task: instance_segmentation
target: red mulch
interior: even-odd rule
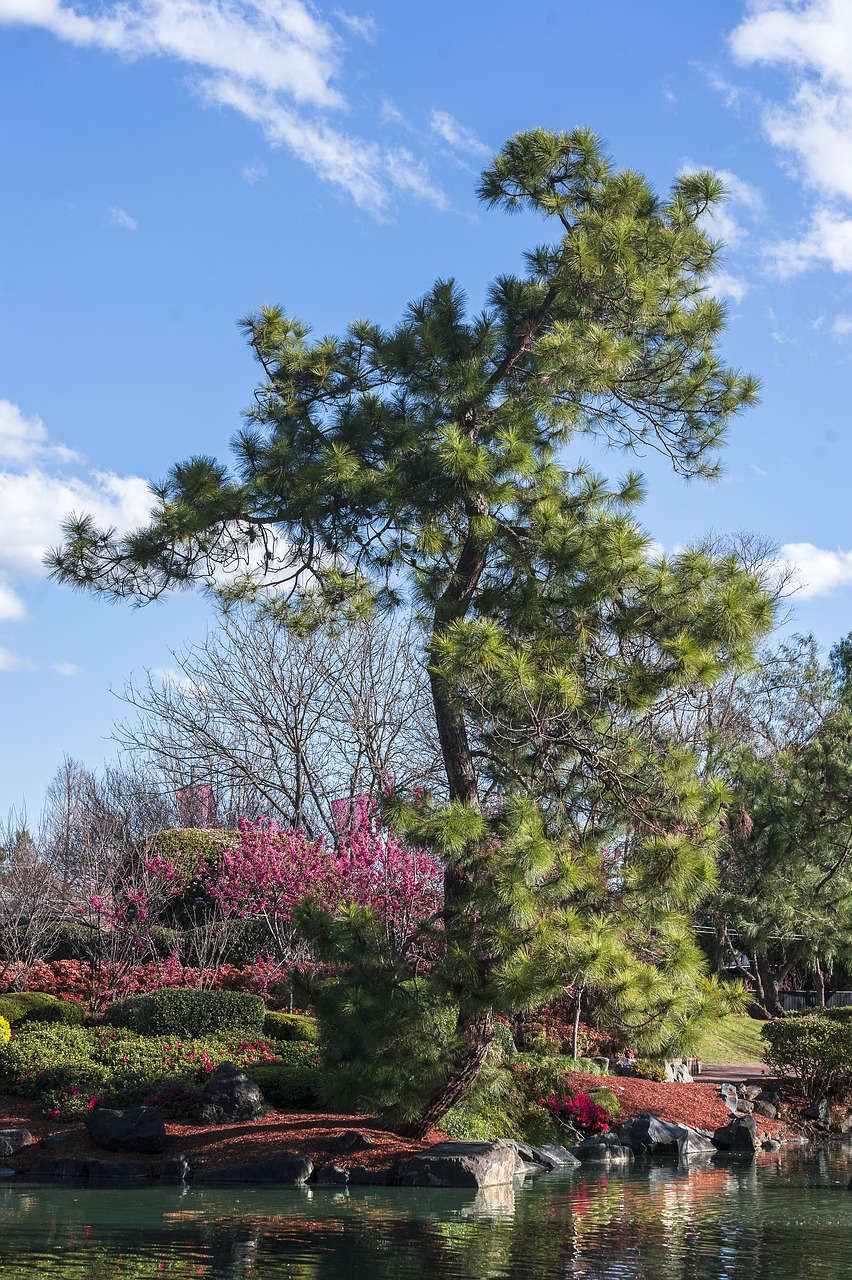
[[[185,1123],[167,1123],[167,1154],[184,1153],[196,1167],[207,1168],[273,1156],[308,1154],[316,1166],[326,1161],[351,1166],[362,1164],[369,1169],[383,1169],[402,1157],[418,1153],[447,1136],[438,1130],[431,1131],[427,1141],[416,1142],[381,1129],[375,1118],[311,1112],[273,1113],[258,1121],[211,1127]],[[571,1083],[575,1093],[606,1086],[620,1099],[623,1120],[646,1110],[665,1120],[714,1131],[731,1119],[716,1085],[659,1083],[623,1077],[601,1077],[572,1072]],[[50,1155],[55,1158],[100,1156],[104,1153],[93,1144],[81,1122],[62,1126],[44,1116],[36,1102],[7,1097],[0,1099],[0,1128],[26,1127],[37,1141],[51,1133],[67,1132],[73,1135]],[[346,1156],[330,1152],[328,1143],[351,1128],[367,1133],[374,1141],[374,1147]],[[2,1161],[20,1172],[27,1172],[39,1152],[37,1143]],[[758,1136],[780,1138],[790,1132],[783,1121],[758,1118]],[[162,1157],[149,1157],[153,1173],[158,1169]]]

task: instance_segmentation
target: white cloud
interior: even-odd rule
[[[455,150],[475,156],[488,157],[492,154],[491,148],[479,138],[474,131],[462,125],[449,112],[433,110],[430,119],[430,126],[432,131]]]
[[[729,299],[737,304],[741,303],[748,292],[748,283],[742,278],[724,270],[717,270],[710,280],[708,286],[709,292],[719,299]]]
[[[17,622],[26,620],[27,613],[24,603],[16,593],[6,583],[0,582],[0,622]]]
[[[837,338],[842,340],[852,335],[852,316],[844,314],[836,317],[832,325],[831,333]]]
[[[265,164],[260,161],[253,161],[242,168],[241,175],[244,181],[250,185],[253,185],[268,176],[268,170]]]
[[[70,662],[58,661],[50,664],[52,670],[58,675],[65,677],[74,677],[82,674],[82,669],[76,664]]]
[[[107,211],[107,216],[111,225],[128,231],[135,232],[138,228],[138,222],[127,211],[117,206],[110,206]]]
[[[852,200],[852,4],[847,0],[761,0],[730,36],[734,57],[744,65],[764,64],[787,71],[791,81],[776,101],[763,101],[762,122],[767,137],[782,153],[788,168],[820,197],[809,225],[800,238],[780,241],[769,248],[769,262],[780,277],[789,277],[816,266],[827,266],[836,271],[852,271],[852,220],[843,215],[843,202]]]
[[[798,594],[801,599],[809,599],[831,595],[837,590],[852,585],[852,551],[837,550],[833,551],[820,548],[810,542],[784,544],[781,548],[778,556],[780,567],[791,570],[794,582],[798,585]]]
[[[19,669],[24,666],[23,660],[11,651],[5,648],[0,647],[0,671],[6,671]]]
[[[28,418],[19,407],[8,400],[0,399],[0,463],[27,464],[36,461],[52,460],[69,462],[80,460],[80,456],[74,451],[61,444],[51,442],[44,424],[36,414]]]
[[[355,35],[371,43],[375,41],[378,31],[376,20],[372,14],[358,15],[348,13],[340,9],[334,10],[334,16]]]
[[[411,167],[402,155],[341,131],[325,114],[347,109],[347,101],[337,85],[341,70],[342,39],[306,0],[114,0],[85,15],[62,0],[0,0],[0,23],[41,27],[70,44],[98,49],[131,59],[147,56],[167,57],[197,70],[193,84],[205,102],[234,109],[260,126],[270,145],[286,147],[322,180],[343,188],[357,204],[382,219],[394,194],[412,195],[444,209],[446,203],[431,180],[411,177]],[[352,31],[368,40],[376,34],[374,19],[337,10],[337,17]],[[135,230],[135,221],[124,210],[110,210],[115,225]],[[463,130],[460,136],[471,141],[475,136]]]

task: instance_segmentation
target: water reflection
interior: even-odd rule
[[[496,1188],[476,1193],[377,1189],[180,1190],[119,1191],[0,1185],[0,1275],[5,1280],[108,1280],[273,1280],[340,1280],[468,1280],[600,1280],[838,1280],[852,1271],[852,1197],[845,1190],[849,1177],[849,1148],[831,1148],[813,1155],[770,1156],[754,1164],[713,1162],[686,1169],[666,1165],[622,1174],[550,1175],[518,1190]]]

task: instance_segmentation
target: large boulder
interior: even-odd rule
[[[96,1145],[107,1151],[128,1151],[148,1153],[161,1153],[166,1147],[166,1134],[162,1114],[154,1107],[145,1106],[122,1110],[113,1110],[105,1108],[95,1108],[87,1112],[84,1121],[86,1129]]]
[[[478,1188],[511,1183],[515,1173],[516,1151],[511,1145],[501,1142],[451,1141],[436,1144],[426,1151],[401,1163],[397,1170],[395,1180],[398,1185],[414,1187],[457,1187]]]
[[[194,1118],[205,1124],[221,1124],[230,1122],[255,1120],[267,1114],[269,1108],[259,1087],[235,1064],[223,1061],[211,1075],[205,1085],[200,1098],[193,1111]]]
[[[336,1154],[349,1154],[368,1149],[375,1145],[375,1140],[362,1132],[355,1130],[348,1130],[327,1144],[327,1149]]]
[[[675,1061],[673,1062],[667,1062],[665,1066],[666,1080],[670,1082],[683,1083],[693,1083],[693,1076],[689,1071],[686,1063],[682,1061]]]
[[[713,1135],[712,1142],[717,1149],[735,1153],[754,1154],[759,1148],[759,1142],[756,1135],[756,1123],[753,1115],[736,1116],[726,1125],[716,1130]]]
[[[612,1131],[589,1135],[572,1149],[576,1157],[581,1163],[631,1163],[633,1156],[633,1152],[630,1147],[623,1145],[617,1134]]]
[[[7,1156],[15,1154],[24,1147],[35,1142],[32,1135],[27,1129],[8,1129],[0,1131],[0,1156]]]
[[[88,1158],[86,1162],[86,1172],[91,1181],[100,1183],[123,1184],[148,1180],[150,1176],[150,1171],[147,1165],[140,1161],[132,1160],[110,1160],[99,1158]]]
[[[629,1148],[636,1154],[653,1153],[662,1156],[677,1158],[679,1151],[679,1141],[678,1126],[663,1121],[649,1112],[643,1112],[622,1124],[615,1131],[621,1143]]]

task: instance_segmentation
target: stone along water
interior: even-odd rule
[[[559,1276],[588,1280],[844,1280],[852,1274],[852,1195],[846,1191],[852,1159],[848,1146],[809,1156],[762,1157],[756,1164],[715,1163],[687,1170],[661,1164],[625,1175],[589,1172],[547,1175],[517,1189],[497,1188],[490,1192],[371,1189],[100,1190],[18,1183],[0,1184],[0,1277],[4,1280],[243,1280],[499,1280],[548,1280]]]

